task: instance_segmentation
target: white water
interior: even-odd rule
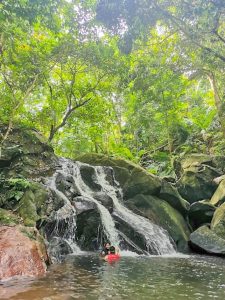
[[[175,253],[175,250],[166,231],[159,227],[158,225],[154,224],[149,220],[141,216],[137,215],[125,207],[120,201],[117,196],[118,192],[122,195],[120,190],[116,187],[113,186],[107,181],[104,167],[97,166],[99,167],[93,167],[95,171],[93,178],[94,182],[101,186],[102,191],[113,200],[114,212],[118,217],[127,223],[137,232],[144,236],[147,250],[153,250],[157,254],[162,255]],[[94,198],[96,193],[83,181],[80,171],[82,166],[89,166],[78,162],[74,163],[71,161],[61,158],[62,168],[61,174],[65,176],[71,175],[77,189],[82,196],[95,203],[99,211],[106,236],[112,244],[118,246],[120,241],[119,234],[115,227],[115,224],[113,219],[107,208],[106,208]]]
[[[103,167],[96,167],[97,173],[97,178],[102,187],[104,192],[112,198],[114,206],[114,212],[119,218],[123,220],[127,223],[135,230],[141,234],[145,237],[147,250],[153,249],[157,254],[164,254],[175,253],[174,248],[165,230],[164,230],[157,225],[151,222],[147,219],[141,216],[137,215],[124,206],[119,200],[117,195],[118,193],[118,189],[111,185],[109,183],[106,179],[106,175]],[[123,191],[119,190],[121,197],[122,199],[122,192]]]
[[[68,171],[73,177],[74,183],[79,192],[82,196],[95,203],[101,216],[101,218],[105,233],[111,244],[118,246],[120,241],[118,233],[115,227],[115,224],[111,215],[107,208],[106,208],[93,197],[93,192],[85,183],[82,178],[80,171],[80,166],[78,163],[74,163],[70,162],[72,165],[72,169],[67,166],[68,165],[68,161],[63,160],[63,165],[62,163],[63,171],[64,175],[68,175]]]
[[[64,204],[58,211],[57,209],[55,217],[56,223],[53,232],[50,234],[54,237],[58,238],[61,234],[60,235],[59,224],[61,220],[63,220],[66,226],[65,225],[63,236],[60,237],[68,244],[71,249],[73,253],[80,253],[81,251],[75,241],[76,221],[76,212],[75,208],[71,205],[71,203],[64,193],[57,189],[56,184],[57,177],[60,172],[61,171],[57,171],[54,175],[47,183],[48,187],[51,191],[54,194],[65,203]]]

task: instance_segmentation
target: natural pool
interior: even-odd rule
[[[78,256],[69,256],[63,264],[52,266],[45,277],[34,280],[10,281],[0,284],[0,299],[25,300],[61,300],[84,299],[158,299],[162,300],[167,299],[175,299],[179,300],[186,299],[225,299],[225,260],[221,258],[217,258],[208,256],[185,256],[180,255],[172,257],[122,257],[121,260],[113,264],[108,263],[100,260],[97,255],[88,253]]]

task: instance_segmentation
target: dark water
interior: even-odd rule
[[[52,266],[46,276],[35,280],[9,281],[0,285],[0,299],[27,300],[27,299],[38,300],[61,300],[84,299],[158,299],[162,300],[167,299],[225,299],[225,260],[221,258],[198,256],[164,257],[122,257],[120,261],[112,264],[102,261],[95,255],[88,255],[78,256],[70,256],[63,264]]]

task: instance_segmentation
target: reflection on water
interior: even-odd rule
[[[136,299],[176,299],[180,300],[185,299],[224,299],[225,295],[225,262],[222,258],[194,256],[168,257],[122,257],[120,261],[113,264],[109,264],[99,259],[97,255],[89,254],[80,256],[69,256],[63,264],[52,266],[46,276],[35,280],[11,281],[0,284],[0,299],[25,300],[62,300],[85,299]]]

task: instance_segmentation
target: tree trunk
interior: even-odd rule
[[[221,126],[221,130],[223,134],[224,139],[225,137],[225,102],[221,98],[219,94],[219,92],[214,74],[210,72],[210,73],[207,74],[209,80],[214,96],[215,101],[215,105],[217,109],[219,120]]]

